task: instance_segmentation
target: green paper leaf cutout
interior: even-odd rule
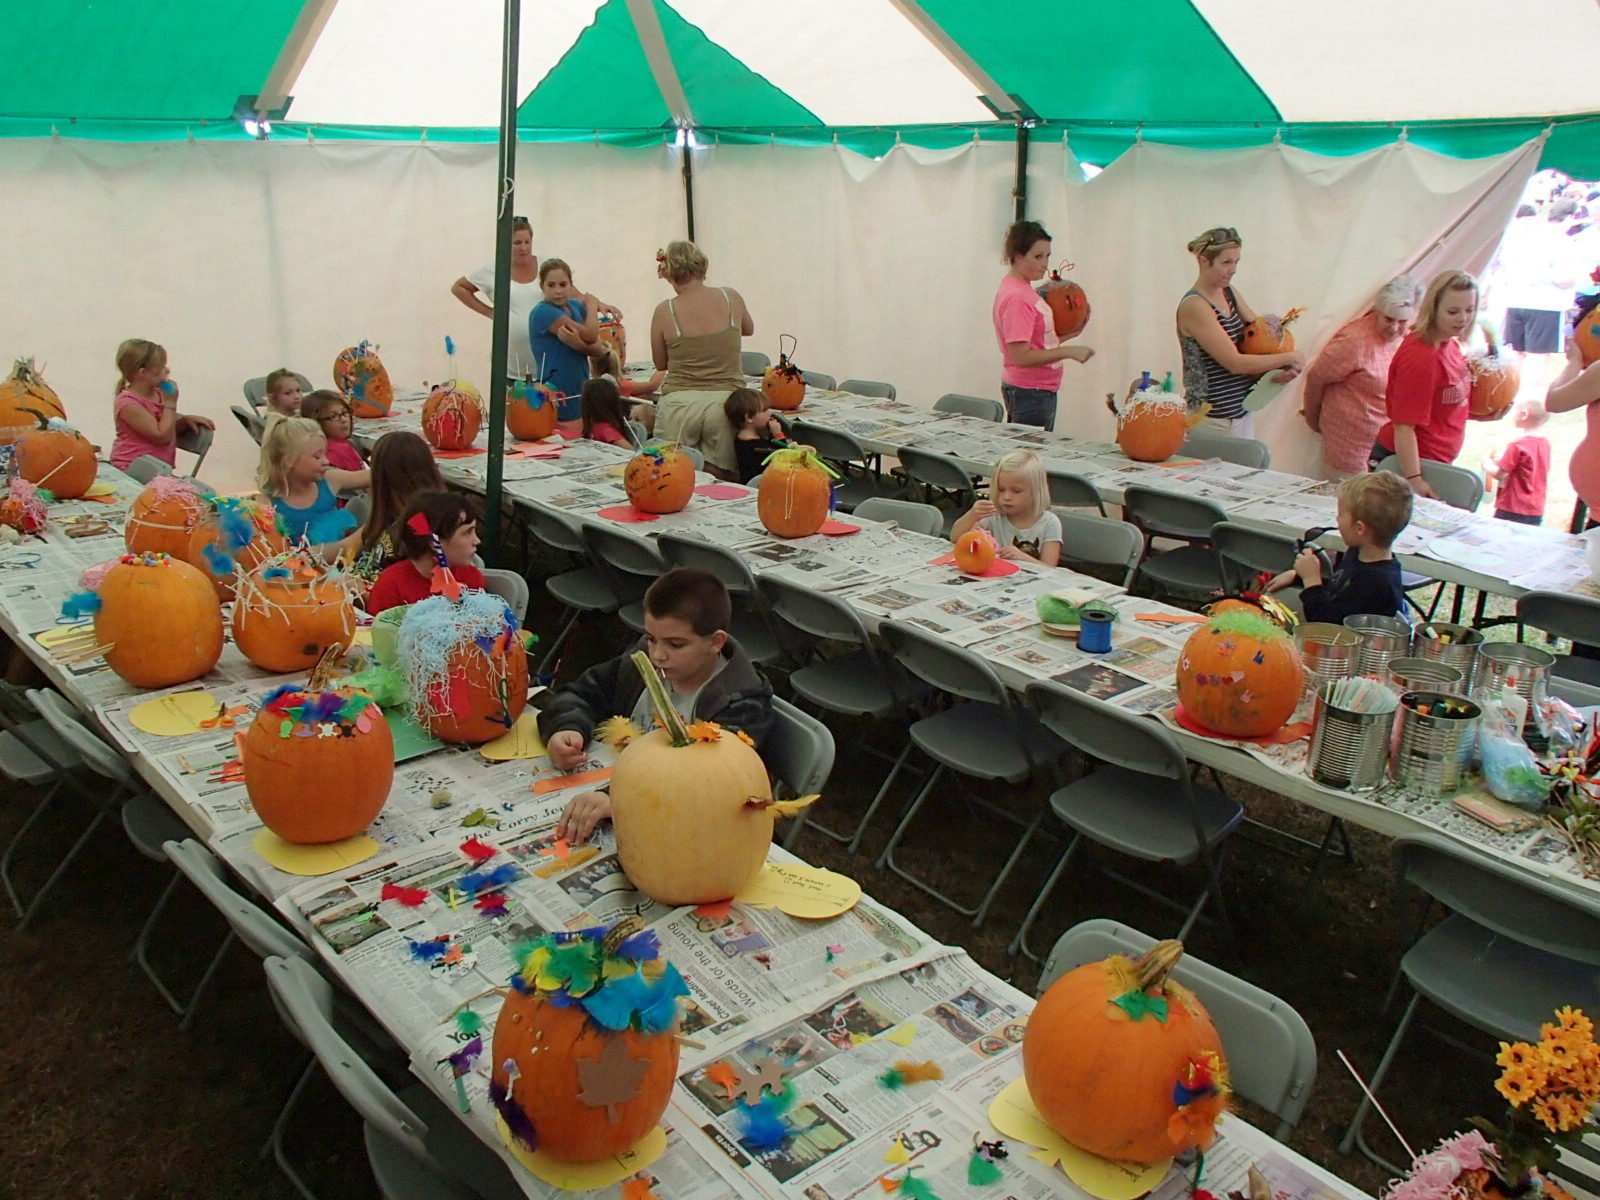
[[[1146,1016],[1152,1016],[1162,1023],[1166,1022],[1169,1010],[1168,1001],[1164,996],[1152,995],[1138,989],[1134,989],[1113,1000],[1114,1004],[1121,1008],[1136,1022]]]

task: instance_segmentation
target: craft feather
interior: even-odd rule
[[[617,956],[624,959],[635,961],[653,960],[661,957],[661,948],[658,936],[653,930],[646,929],[632,935],[622,941],[617,949]]]
[[[938,1196],[932,1189],[931,1185],[919,1177],[909,1173],[898,1182],[897,1194],[904,1197],[908,1197],[912,1200],[939,1200]]]
[[[895,1063],[892,1069],[879,1076],[879,1083],[888,1090],[896,1090],[907,1084],[924,1081],[938,1080],[944,1078],[944,1073],[937,1063],[930,1060],[918,1063],[907,1060],[902,1060]]]
[[[262,708],[280,711],[287,707],[283,702],[286,698],[291,697],[298,699],[302,693],[301,686],[293,684],[285,684],[275,688],[264,697],[261,703]]]
[[[119,559],[113,558],[104,562],[96,564],[84,569],[79,577],[79,585],[84,591],[95,592],[107,573],[119,563]]]
[[[448,944],[447,939],[437,939],[424,942],[410,942],[409,947],[411,956],[415,961],[424,962],[431,962],[444,956],[448,950]]]
[[[463,853],[476,862],[482,862],[494,857],[497,851],[494,847],[484,842],[480,838],[473,837],[461,844],[460,849]]]
[[[256,536],[256,528],[253,518],[253,508],[249,501],[235,497],[219,497],[214,501],[217,524],[223,536],[223,543],[235,553],[249,545]]]
[[[1004,1173],[997,1164],[985,1156],[981,1150],[975,1150],[969,1161],[967,1172],[967,1183],[972,1186],[985,1186],[1003,1181]]]
[[[464,591],[456,602],[437,594],[410,606],[401,624],[396,641],[398,660],[410,684],[410,703],[413,715],[422,723],[452,712],[450,680],[452,655],[464,646],[474,646],[481,636],[498,637],[516,631],[517,625],[501,598],[485,591]]]
[[[757,1150],[770,1150],[780,1148],[788,1139],[792,1132],[783,1120],[772,1098],[763,1098],[758,1104],[751,1106],[741,1101],[736,1109],[735,1118],[741,1143]]]
[[[595,732],[595,739],[612,748],[620,750],[630,742],[642,736],[642,732],[631,719],[621,716],[613,716],[601,722]]]
[[[450,1064],[455,1074],[460,1075],[468,1074],[474,1063],[483,1050],[483,1042],[481,1036],[476,1036],[458,1050],[447,1056],[447,1060]]]
[[[489,1091],[490,1099],[514,1140],[531,1152],[538,1149],[538,1138],[534,1124],[520,1104],[510,1095],[506,1087],[497,1080],[491,1079]]]
[[[516,880],[518,876],[518,871],[515,865],[507,863],[487,872],[471,872],[460,877],[456,885],[473,896],[480,892],[504,886]]]
[[[504,915],[507,911],[507,903],[506,898],[503,894],[493,893],[478,896],[475,902],[475,908],[489,915]]]
[[[427,889],[406,887],[385,882],[380,894],[380,900],[394,900],[406,907],[418,907],[426,902],[430,894]]]
[[[97,613],[102,606],[102,600],[93,592],[83,592],[71,595],[62,603],[61,612],[62,617],[76,620]]]
[[[269,566],[262,571],[262,579],[270,581],[285,579],[290,578],[290,572],[286,567],[280,566]]]

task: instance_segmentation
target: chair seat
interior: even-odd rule
[[[1172,589],[1205,592],[1215,591],[1222,587],[1223,583],[1215,555],[1211,549],[1194,546],[1183,546],[1145,559],[1139,569],[1139,577],[1151,579]]]
[[[837,508],[846,512],[853,512],[856,506],[867,499],[876,498],[900,499],[905,497],[905,488],[892,480],[870,476],[863,477],[851,475],[837,484],[834,490],[834,497]]]
[[[1178,795],[1166,799],[1160,778],[1114,766],[1100,766],[1083,778],[1053,792],[1048,801],[1061,822],[1106,848],[1147,861],[1187,864],[1198,857],[1193,817]],[[1242,806],[1215,790],[1194,786],[1193,794],[1207,846],[1215,846],[1228,836],[1243,817]]]
[[[602,573],[593,567],[584,567],[547,578],[544,582],[547,592],[556,600],[567,608],[590,612],[612,612],[619,606],[619,598]]]
[[[73,770],[84,766],[83,757],[43,718],[24,722],[13,727],[12,732],[37,755],[60,770]]]
[[[136,849],[144,856],[164,863],[168,859],[162,847],[169,841],[181,841],[193,835],[180,818],[163,802],[149,793],[136,793],[122,806],[121,815],[124,829]]]
[[[424,1145],[436,1162],[448,1166],[456,1179],[447,1181],[452,1189],[459,1188],[464,1194],[491,1200],[526,1200],[527,1193],[516,1181],[509,1166],[492,1150],[453,1112],[422,1084],[413,1084],[398,1090],[397,1097],[429,1126]],[[409,1163],[413,1178],[438,1181],[441,1177],[418,1162],[401,1146],[380,1134],[380,1138]],[[391,1191],[384,1186],[384,1194],[392,1200],[402,1196],[454,1196],[456,1191]],[[369,1137],[369,1154],[374,1141]],[[379,1170],[374,1161],[374,1175]],[[396,1165],[391,1158],[386,1164]]]
[[[974,701],[914,722],[909,731],[913,744],[937,762],[973,778],[1019,782],[1029,775],[1029,766],[1010,721],[998,706]],[[1020,712],[1016,716],[1036,762],[1053,762],[1062,754],[1062,745],[1029,715]]]
[[[1432,586],[1439,581],[1425,574],[1402,570],[1401,575],[1401,585],[1403,590],[1410,591],[1425,587]]]
[[[875,674],[865,652],[858,651],[837,657],[818,661],[793,672],[789,677],[789,683],[796,695],[818,706],[834,712],[859,716],[888,717],[900,711],[909,700],[909,687],[898,667],[891,667],[893,675],[886,677]]]
[[[1600,687],[1600,659],[1557,654],[1555,663],[1551,669],[1551,674],[1560,678],[1593,687]]]
[[[1530,947],[1497,934],[1459,914],[1453,914],[1425,934],[1403,957],[1400,970],[1419,993],[1457,1018],[1501,1040],[1537,1040],[1542,1022],[1559,1006],[1570,1005],[1593,1011],[1600,1003],[1600,982],[1593,967]]]
[[[23,741],[11,730],[0,731],[0,776],[9,781],[37,787],[50,782],[58,773],[58,769],[44,759]]]

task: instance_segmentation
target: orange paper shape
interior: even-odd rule
[[[1216,740],[1263,745],[1289,744],[1309,736],[1313,726],[1310,721],[1293,722],[1286,724],[1273,733],[1257,737],[1246,737],[1220,734],[1202,725],[1189,716],[1180,703],[1175,706],[1173,718],[1186,731]]]
[[[610,778],[612,772],[610,767],[583,772],[553,776],[535,781],[530,787],[535,794],[543,794],[589,784],[602,782]]]
[[[700,919],[725,920],[729,917],[733,900],[730,896],[728,899],[699,905],[694,910],[695,916]]]

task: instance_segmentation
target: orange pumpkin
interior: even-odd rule
[[[1085,328],[1091,316],[1090,304],[1082,287],[1075,282],[1063,278],[1059,270],[1052,269],[1046,282],[1039,290],[1051,311],[1055,333],[1059,339],[1069,340],[1079,335]],[[1072,269],[1071,263],[1064,265],[1066,270]]]
[[[134,500],[125,529],[125,544],[130,553],[166,553],[201,569],[211,578],[221,600],[232,598],[235,570],[248,571],[287,548],[287,541],[277,528],[277,517],[270,504],[241,497],[218,497],[193,480],[167,476],[154,479]]]
[[[10,432],[23,428],[31,428],[37,425],[40,419],[65,418],[64,408],[57,394],[47,385],[31,359],[15,359],[10,376],[0,383],[0,431]],[[0,434],[0,441],[11,441],[11,437]]]
[[[509,390],[505,412],[507,429],[515,439],[522,441],[537,441],[548,437],[555,431],[557,424],[557,393],[546,384],[521,381],[514,381]]]
[[[763,374],[762,392],[772,410],[793,411],[800,407],[804,399],[806,387],[803,371],[794,365],[789,354],[783,353],[780,348],[780,354],[777,364],[768,366]],[[781,335],[780,347],[783,339],[790,335]]]
[[[1135,961],[1119,956],[1081,966],[1057,978],[1040,999],[1028,1021],[1022,1043],[1023,1068],[1029,1094],[1043,1119],[1069,1143],[1106,1159],[1153,1165],[1189,1149],[1209,1147],[1215,1136],[1215,1122],[1227,1107],[1229,1088],[1223,1048],[1213,1022],[1193,993],[1167,978],[1184,950],[1180,942],[1163,940]]]
[[[633,506],[645,512],[663,514],[679,512],[689,504],[695,484],[695,470],[692,462],[673,442],[645,449],[633,457],[626,466],[623,479],[624,487]]]
[[[232,618],[233,638],[241,653],[260,668],[276,673],[304,670],[315,665],[329,646],[351,644],[356,624],[353,601],[343,582],[298,558],[277,557],[247,573],[239,583]]]
[[[1135,392],[1134,398],[1118,410],[1117,443],[1127,457],[1138,462],[1162,462],[1177,453],[1189,430],[1185,401],[1176,392]]]
[[[779,538],[800,538],[816,533],[827,519],[832,503],[832,473],[810,447],[792,447],[772,452],[766,463],[757,493],[758,515],[764,527]]]
[[[1578,348],[1585,366],[1600,360],[1600,303],[1595,303],[1585,310],[1581,310],[1573,326],[1571,337]]]
[[[487,592],[464,589],[454,601],[448,595],[434,595],[409,607],[396,639],[398,660],[409,684],[411,704],[416,720],[443,741],[480,744],[509,731],[525,708],[528,679],[527,658],[514,616],[499,597]]]
[[[429,443],[437,449],[449,451],[471,449],[478,433],[482,417],[481,397],[471,385],[452,381],[435,387],[424,404],[421,419],[422,432]]]
[[[111,670],[137,688],[163,688],[203,677],[217,664],[223,648],[223,627],[220,602],[211,581],[197,568],[174,557],[160,554],[129,554],[104,574],[96,589],[100,604],[93,621],[97,643],[114,647],[103,655]]]
[[[8,526],[22,533],[33,533],[42,529],[48,521],[48,509],[36,486],[22,478],[14,477],[0,488],[0,525]]]
[[[1469,415],[1486,420],[1498,417],[1512,406],[1520,388],[1520,369],[1513,359],[1501,356],[1500,347],[1492,329],[1486,321],[1479,324],[1485,336],[1486,351],[1470,355],[1467,360],[1472,377],[1469,399]]]
[[[1285,353],[1293,350],[1295,344],[1293,334],[1286,328],[1305,310],[1295,307],[1282,317],[1271,314],[1258,317],[1246,326],[1240,345],[1240,352],[1259,355]]]
[[[1304,670],[1296,644],[1285,628],[1259,608],[1240,601],[1223,608],[1215,607],[1185,642],[1175,674],[1179,700],[1189,717],[1207,729],[1226,736],[1259,737],[1274,733],[1283,726],[1297,707],[1304,685]]]
[[[95,482],[98,469],[94,448],[89,441],[59,418],[50,419],[40,416],[37,428],[23,432],[16,439],[15,450],[18,473],[30,482],[51,492],[58,500],[70,500],[82,497]]]
[[[982,575],[995,561],[998,551],[997,542],[985,529],[974,527],[955,540],[953,556],[955,565],[962,571],[972,575]]]
[[[548,934],[534,942],[524,954],[496,1022],[492,1043],[490,1096],[504,1126],[503,1133],[514,1150],[536,1150],[561,1162],[592,1162],[616,1156],[633,1147],[657,1125],[670,1099],[679,1060],[677,998],[689,991],[677,970],[661,956],[659,944],[637,918],[626,918],[600,939],[589,932]],[[621,1000],[612,1000],[612,989],[628,992]],[[605,1019],[592,1016],[586,1004]]]
[[[265,826],[289,843],[318,844],[342,840],[364,831],[381,812],[391,789],[395,768],[392,732],[380,709],[367,694],[347,688],[323,690],[309,686],[280,688],[268,696],[242,739],[241,758],[246,789],[255,812]]]
[[[616,355],[618,364],[627,364],[626,348],[626,333],[622,322],[606,315],[599,317],[598,344],[611,350]]]
[[[376,346],[366,341],[342,350],[335,360],[332,373],[335,387],[351,404],[353,415],[357,417],[376,418],[387,416],[392,408],[394,396],[393,387],[386,369],[379,358]]]

